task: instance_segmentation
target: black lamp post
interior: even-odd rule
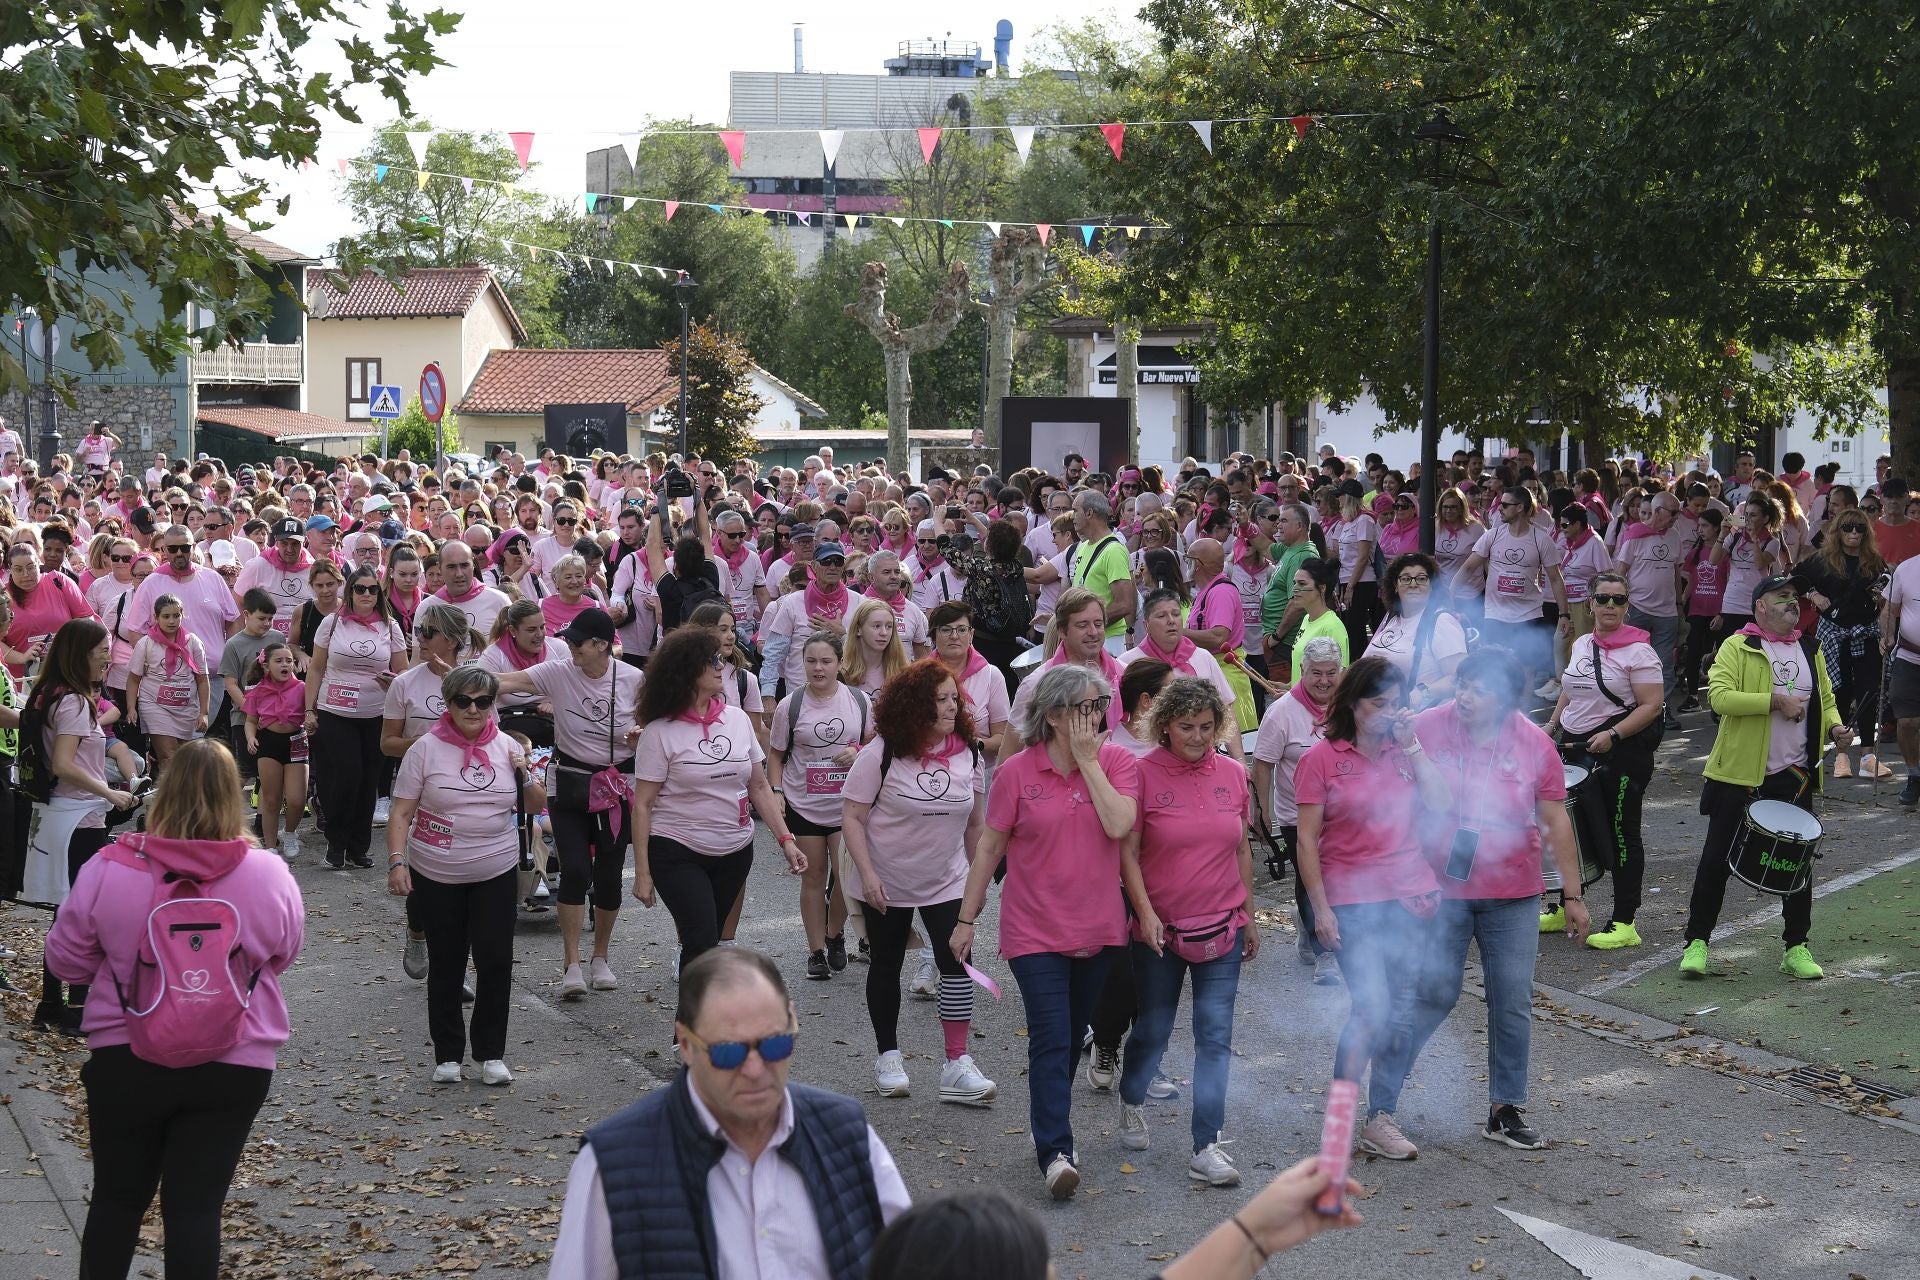
[[[1429,555],[1434,551],[1436,538],[1439,439],[1440,435],[1438,397],[1440,329],[1440,278],[1443,250],[1437,196],[1430,205],[1428,262],[1426,271],[1422,410],[1420,454],[1420,545]],[[1430,182],[1435,193],[1451,181],[1450,149],[1468,142],[1468,136],[1452,121],[1445,107],[1438,107],[1432,118],[1417,130],[1416,139],[1431,148]]]
[[[679,429],[678,450],[683,464],[688,456],[688,374],[689,314],[691,291],[699,286],[687,271],[678,272],[672,287],[676,293],[681,313],[680,342],[680,382],[678,404],[678,423]]]

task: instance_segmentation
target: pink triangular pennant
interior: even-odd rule
[[[1049,243],[1052,230],[1051,224],[1035,224],[1035,230],[1043,247]]]
[[[534,132],[510,132],[509,137],[513,146],[520,166],[523,171],[529,167],[531,153],[535,136]]]
[[[465,194],[471,195],[474,187],[474,179],[470,177],[463,177],[461,180],[463,188]]]
[[[1098,127],[1106,140],[1117,161],[1122,158],[1123,141],[1126,127],[1124,123],[1117,122],[1102,124]]]
[[[930,164],[935,150],[939,143],[943,131],[939,126],[918,128],[917,132],[924,163]]]
[[[811,213],[807,211],[795,211],[795,216],[801,225],[811,225]]]
[[[680,202],[669,200],[664,202],[663,208],[664,214],[664,220],[671,221],[679,206]]]
[[[721,131],[718,135],[730,158],[732,165],[736,168],[742,166],[746,136],[742,130]]]
[[[1310,114],[1299,114],[1291,117],[1290,122],[1295,130],[1297,138],[1302,138],[1315,121]]]
[[[336,165],[339,173],[343,178],[347,174],[350,161],[345,157],[341,157],[336,160]]]

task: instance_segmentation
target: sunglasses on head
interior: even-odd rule
[[[464,710],[473,709],[486,710],[491,709],[496,699],[493,695],[468,696],[456,693],[448,698],[449,704],[457,709]]]
[[[750,1052],[758,1051],[764,1063],[773,1064],[787,1060],[795,1049],[796,1033],[792,1031],[781,1032],[749,1042],[731,1041],[711,1043],[705,1041],[689,1029],[685,1029],[686,1038],[696,1048],[704,1052],[715,1069],[731,1071],[737,1069],[744,1064]]]

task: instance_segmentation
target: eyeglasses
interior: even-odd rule
[[[971,634],[972,628],[970,623],[963,622],[940,626],[937,630],[937,634],[943,636],[957,638]]]
[[[471,709],[486,710],[491,709],[495,701],[494,695],[486,695],[474,696],[455,694],[448,698],[448,703],[456,709],[465,710]]]
[[[722,670],[726,664],[725,658],[717,652],[709,658],[707,664],[710,668],[716,671]]]
[[[1595,605],[1618,607],[1626,606],[1629,602],[1626,594],[1600,593],[1593,593],[1590,598]]]
[[[111,563],[130,563],[133,558],[131,555],[110,555],[109,558]]]
[[[1071,704],[1073,710],[1079,714],[1089,718],[1105,715],[1111,705],[1112,699],[1110,695],[1103,695],[1080,702]]]
[[[733,1041],[712,1043],[706,1042],[688,1028],[685,1034],[694,1047],[705,1052],[711,1065],[716,1069],[729,1071],[737,1069],[744,1064],[750,1052],[758,1051],[763,1062],[770,1065],[787,1060],[794,1053],[796,1033],[792,1031],[779,1033],[748,1042]]]
[[[358,595],[363,594],[377,596],[380,590],[379,584],[365,583],[357,583],[351,588],[353,594]]]
[[[1424,574],[1403,574],[1398,580],[1398,584],[1401,588],[1426,586],[1430,584],[1430,575]]]

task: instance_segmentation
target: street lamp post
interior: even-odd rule
[[[1449,170],[1447,149],[1468,142],[1468,136],[1454,123],[1445,107],[1438,107],[1433,118],[1418,128],[1416,138],[1432,148],[1430,178],[1435,195],[1431,197],[1426,271],[1422,408],[1420,454],[1420,545],[1429,555],[1435,550],[1438,490],[1439,414],[1438,397],[1440,330],[1440,285],[1443,243],[1437,196]]]
[[[679,302],[681,315],[680,338],[680,381],[677,413],[679,430],[678,450],[683,464],[688,456],[688,401],[690,305],[691,291],[699,286],[687,271],[678,271],[673,287]]]

